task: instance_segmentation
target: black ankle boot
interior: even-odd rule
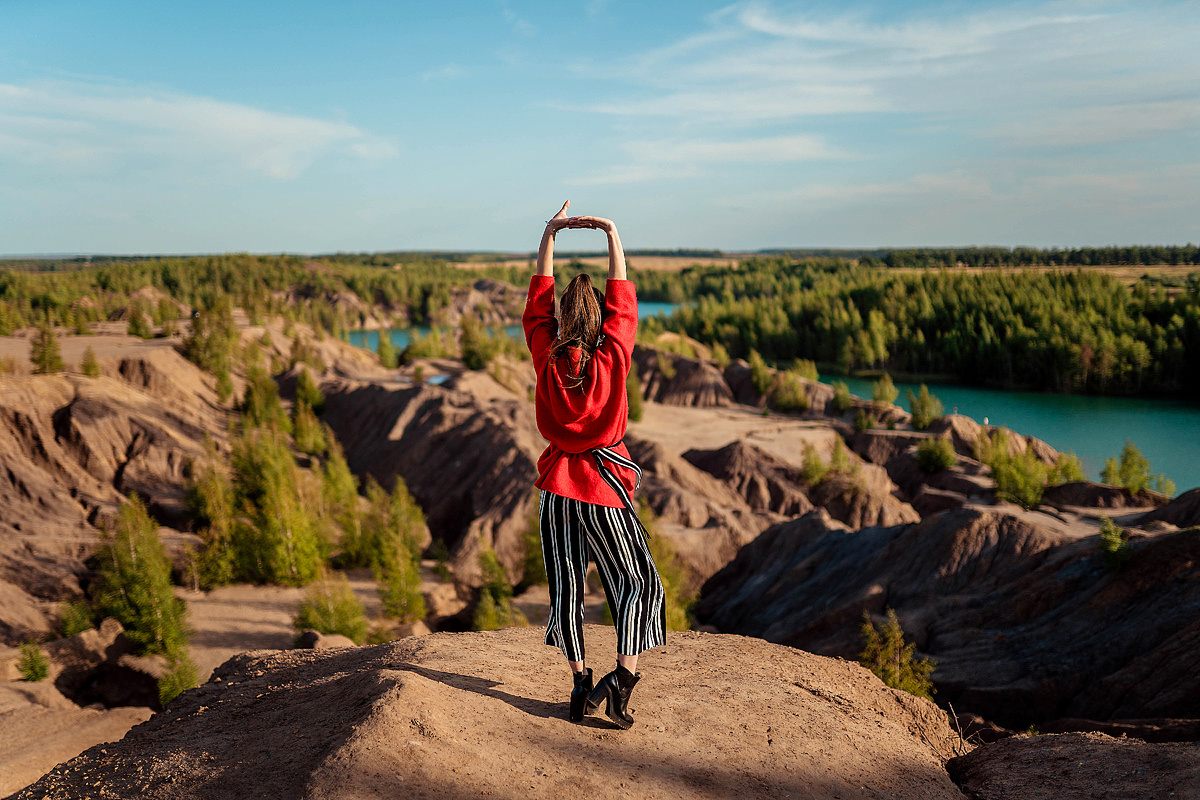
[[[581,672],[573,673],[574,681],[574,688],[571,695],[569,717],[572,722],[581,722],[584,716],[587,699],[593,690],[593,674],[590,668]]]
[[[640,673],[634,674],[618,663],[617,668],[603,677],[588,697],[586,711],[590,714],[597,710],[601,702],[607,700],[605,713],[616,725],[627,730],[635,721],[627,712],[628,701],[634,687],[640,678]]]

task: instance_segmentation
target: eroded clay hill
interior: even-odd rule
[[[1060,717],[1108,719],[1200,717],[1200,571],[1200,530],[1132,531],[1124,566],[1105,560],[1094,523],[1067,524],[1051,516],[1005,507],[963,507],[935,514],[915,524],[851,530],[820,509],[766,531],[705,585],[697,615],[721,630],[755,636],[828,655],[855,656],[860,647],[858,627],[864,610],[876,615],[892,607],[921,652],[938,660],[933,677],[940,701],[1017,729]]]
[[[13,797],[20,798],[365,798],[463,798],[483,795],[504,798],[622,797],[629,798],[888,798],[920,800],[963,798],[943,768],[946,759],[963,750],[941,710],[928,702],[888,688],[859,666],[743,637],[691,633],[671,634],[665,647],[645,654],[631,706],[638,721],[629,731],[618,730],[600,715],[578,726],[565,719],[570,680],[558,651],[542,644],[540,630],[519,628],[490,633],[444,633],[362,649],[251,653],[229,660],[208,683],[179,697],[167,710],[132,730],[120,743],[95,746]],[[595,666],[602,668],[615,643],[611,629],[595,626],[586,631]]]

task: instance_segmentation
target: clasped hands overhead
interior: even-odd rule
[[[584,216],[568,217],[566,213],[570,203],[568,199],[554,217],[547,221],[547,228],[550,232],[555,233],[564,228],[591,229],[596,229],[611,233],[615,228],[614,223],[608,219],[592,216]]]

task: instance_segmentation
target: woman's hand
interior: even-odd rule
[[[571,201],[567,200],[556,215],[547,221],[547,232],[553,234],[565,227],[570,227],[571,218],[568,218],[566,213]]]
[[[596,229],[602,230],[608,233],[615,231],[615,225],[611,220],[593,216],[580,216],[568,218],[567,223],[567,227],[573,228]]]

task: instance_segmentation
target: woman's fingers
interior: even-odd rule
[[[566,217],[566,212],[570,204],[570,200],[566,200],[559,211],[554,217],[554,219],[560,219]]]

